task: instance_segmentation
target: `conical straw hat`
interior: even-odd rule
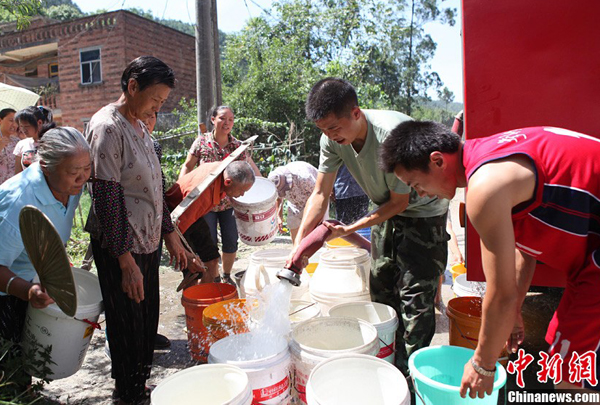
[[[76,288],[70,264],[65,248],[57,231],[47,216],[34,206],[27,205],[21,211],[19,217],[19,223],[21,235],[25,248],[38,275],[42,286],[59,307],[66,315],[71,317],[75,315],[77,308],[77,299]]]

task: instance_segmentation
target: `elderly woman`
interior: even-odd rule
[[[296,161],[275,169],[268,175],[268,179],[276,185],[278,196],[277,201],[278,221],[279,231],[283,230],[283,201],[287,199],[287,222],[293,243],[296,237],[297,232],[301,222],[304,209],[307,201],[315,187],[318,172],[315,167],[306,162]],[[328,218],[329,210],[327,209],[324,218]]]
[[[15,342],[19,342],[25,319],[28,301],[34,308],[44,308],[53,302],[39,284],[31,282],[36,273],[22,242],[19,225],[19,214],[24,205],[33,205],[42,211],[51,221],[57,230],[62,240],[66,244],[70,236],[75,210],[78,205],[83,185],[89,179],[91,168],[90,149],[84,138],[75,128],[61,127],[48,131],[39,143],[36,162],[31,165],[29,169],[7,180],[0,188],[0,237],[2,244],[0,251],[0,337]]]
[[[121,76],[122,95],[117,101],[102,108],[91,119],[86,134],[94,157],[92,187],[92,206],[85,229],[90,233],[94,259],[97,268],[103,298],[112,364],[112,376],[115,380],[114,398],[121,404],[134,404],[146,400],[148,392],[144,385],[150,374],[159,314],[159,295],[158,272],[163,238],[169,252],[179,268],[187,266],[185,250],[176,234],[164,201],[161,166],[151,136],[142,121],[152,117],[163,105],[175,84],[174,71],[156,57],[142,56],[129,63]]]
[[[231,134],[234,123],[234,114],[232,108],[223,105],[213,109],[210,115],[210,121],[213,127],[213,131],[199,135],[192,145],[179,174],[179,180],[197,166],[204,163],[221,161],[241,145],[240,141]],[[203,217],[209,228],[213,242],[217,245],[217,228],[220,226],[222,247],[222,254],[221,258],[223,270],[223,280],[216,273],[214,281],[219,282],[223,281],[234,285],[230,275],[234,264],[238,247],[238,235],[236,222],[233,213],[233,208],[228,197],[224,197],[220,203]],[[248,161],[257,176],[261,176],[260,171],[252,159],[250,153],[245,152],[237,159]],[[194,225],[197,246],[204,239],[203,222],[199,220],[200,224]]]

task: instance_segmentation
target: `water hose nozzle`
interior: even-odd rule
[[[300,286],[301,283],[300,278],[300,273],[287,268],[283,268],[277,273],[277,277],[281,280],[285,280],[292,284],[294,286]]]

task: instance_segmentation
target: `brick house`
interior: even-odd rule
[[[178,82],[161,112],[170,112],[182,98],[195,98],[196,87],[195,60],[195,39],[191,36],[124,10],[120,10],[64,22],[40,18],[35,19],[26,30],[7,32],[6,26],[1,28],[4,34],[0,35],[0,80],[4,83],[32,89],[42,95],[40,103],[54,110],[55,119],[59,124],[72,126],[82,130],[93,114],[103,106],[118,99],[121,93],[120,80],[123,70],[128,62],[141,55],[152,55],[158,57],[174,69]]]

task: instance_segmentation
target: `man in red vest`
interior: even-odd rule
[[[216,206],[224,196],[235,197],[240,197],[251,188],[255,180],[255,176],[251,167],[247,162],[236,161],[229,164],[223,172],[217,176],[192,204],[188,207],[178,219],[177,225],[195,251],[204,250],[202,256],[205,260],[205,264],[208,270],[202,277],[202,282],[212,282],[218,274],[218,250],[210,235],[208,227],[204,221],[197,221]],[[165,194],[165,198],[168,208],[172,211],[182,202],[184,198],[206,179],[223,162],[203,163],[195,169],[181,177]],[[203,264],[195,262],[200,260],[193,258],[191,270],[196,269]],[[186,273],[185,285],[180,285],[178,289],[183,288],[196,279],[189,280]],[[202,227],[198,228],[198,222],[204,225],[204,230]]]
[[[560,388],[588,388],[600,390],[595,371],[598,366],[597,350],[600,346],[600,192],[600,139],[561,128],[537,127],[518,129],[483,138],[461,141],[457,135],[442,125],[432,122],[406,121],[397,126],[383,144],[380,151],[381,167],[415,189],[420,195],[451,199],[458,187],[469,187],[466,199],[467,215],[481,238],[483,268],[487,283],[479,342],[473,358],[465,365],[460,394],[464,397],[468,392],[471,398],[492,393],[496,362],[505,343],[513,353],[524,338],[521,306],[530,285],[537,261],[566,272],[568,280],[561,302],[550,323],[546,336],[551,357],[557,354],[562,361],[563,382],[556,385]],[[590,378],[572,379],[570,363],[584,354],[595,360]]]

